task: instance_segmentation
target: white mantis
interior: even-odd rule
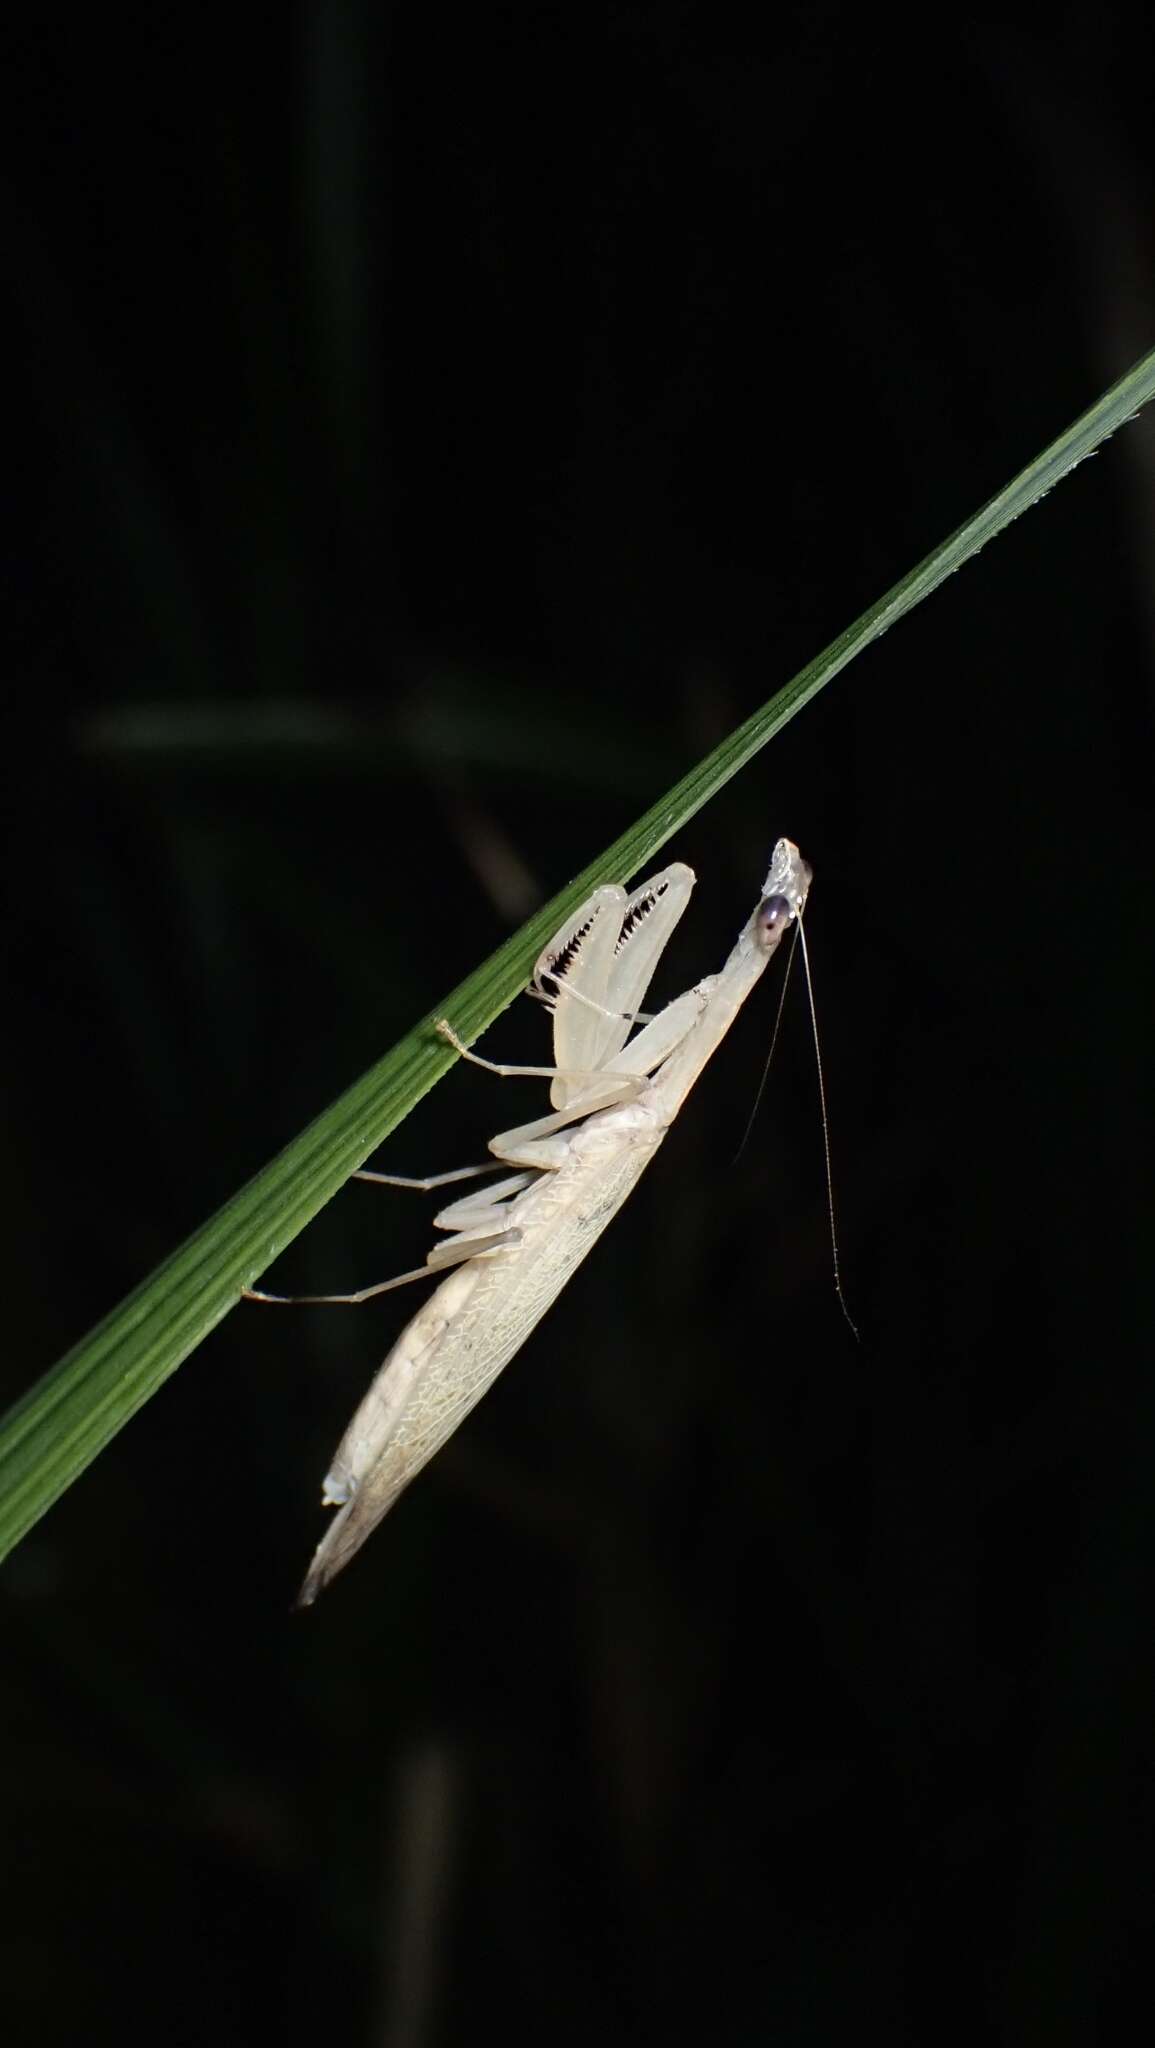
[[[698,983],[630,1035],[661,954],[688,901],[696,877],[685,864],[670,865],[632,893],[611,885],[597,890],[549,944],[537,961],[531,989],[553,1008],[554,1068],[496,1066],[467,1051],[447,1023],[437,1027],[465,1058],[498,1074],[549,1077],[553,1114],[494,1137],[489,1148],[497,1160],[520,1170],[484,1190],[449,1204],[434,1221],[452,1236],[432,1249],[425,1268],[353,1295],[305,1299],[360,1301],[428,1272],[454,1267],[398,1337],[345,1432],[324,1485],[323,1501],[338,1510],[313,1558],[299,1597],[305,1605],[343,1568],[416,1474],[452,1434],[525,1340],[638,1181],[700,1073],[805,903],[812,873],[790,840],[778,840],[758,903],[721,972]],[[427,1187],[491,1170],[482,1166],[403,1185]],[[397,1183],[395,1176],[362,1176]]]

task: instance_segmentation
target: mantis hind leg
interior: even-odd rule
[[[368,1169],[355,1170],[350,1177],[372,1183],[400,1187],[415,1191],[430,1192],[448,1184],[481,1176],[498,1170],[499,1161],[490,1161],[425,1177],[412,1177],[396,1175]]]
[[[296,1295],[286,1296],[248,1288],[242,1289],[242,1298],[262,1304],[285,1305],[359,1305],[384,1293],[419,1280],[428,1280],[432,1274],[465,1262],[478,1255],[520,1242],[521,1232],[515,1229],[473,1236],[463,1235],[434,1246],[424,1266],[350,1293]]]

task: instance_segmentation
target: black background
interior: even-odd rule
[[[734,1167],[775,1000],[751,1003],[629,1207],[492,1395],[313,1613],[291,1615],[330,1450],[406,1309],[237,1311],[26,1540],[4,1568],[0,1855],[6,2041],[384,2042],[846,2041],[1111,2041],[1149,1982],[1152,1674],[1150,968],[1155,425],[1141,419],[846,673],[670,845],[701,880],[661,972],[667,996],[722,963],[782,831],[814,864],[810,917],[848,1292],[865,1338],[856,1349],[833,1302],[813,1061],[798,990],[753,1141]],[[746,17],[706,5],[438,12],[320,0],[228,20],[185,7],[43,12],[7,37],[3,232],[10,370],[3,553],[8,770],[3,1392],[13,1397],[553,890],[1155,342],[1151,50],[1121,12],[1005,10],[932,31],[828,4]],[[423,1198],[351,1186],[274,1270],[284,1287],[352,1286],[420,1261],[431,1231]],[[379,1160],[414,1173],[472,1160],[493,1130],[539,1113],[536,1089],[455,1070]],[[542,1058],[544,1021],[521,1003],[489,1035],[493,1055]]]

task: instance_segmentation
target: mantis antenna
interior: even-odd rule
[[[827,1202],[834,1286],[842,1314],[856,1341],[861,1344],[861,1333],[849,1310],[842,1284],[835,1208],[832,1158],[824,1074],[811,971],[803,920],[800,914],[796,926],[797,940],[800,944],[807,987],[815,1057],[822,1130]],[[787,972],[793,955],[792,947]]]
[[[745,1150],[758,1115],[779,1035],[796,945],[801,944],[815,1057],[823,1141],[826,1196],[834,1288],[841,1312],[856,1341],[861,1343],[861,1334],[849,1310],[842,1283],[834,1197],[832,1158],[823,1067],[813,985],[803,919],[800,913],[795,923],[780,992],[770,1043],[750,1114],[732,1163],[736,1164]]]

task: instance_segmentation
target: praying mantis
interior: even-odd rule
[[[777,841],[759,899],[724,966],[645,1020],[639,1013],[657,964],[689,900],[696,876],[681,862],[666,867],[631,893],[616,885],[596,889],[537,959],[530,989],[553,1011],[553,1067],[500,1066],[468,1051],[445,1020],[436,1028],[463,1058],[498,1075],[536,1076],[551,1081],[551,1114],[493,1137],[488,1150],[515,1173],[442,1209],[433,1221],[449,1236],[430,1251],[425,1267],[350,1295],[284,1297],[249,1291],[253,1300],[361,1301],[416,1278],[453,1268],[395,1341],[346,1430],[324,1482],[323,1503],[338,1509],[307,1571],[298,1604],[308,1606],[354,1555],[400,1494],[461,1423],[529,1335],[637,1183],[710,1057],[805,905],[812,872],[791,841]],[[427,1189],[494,1170],[489,1164],[415,1181],[369,1172],[357,1177]]]

